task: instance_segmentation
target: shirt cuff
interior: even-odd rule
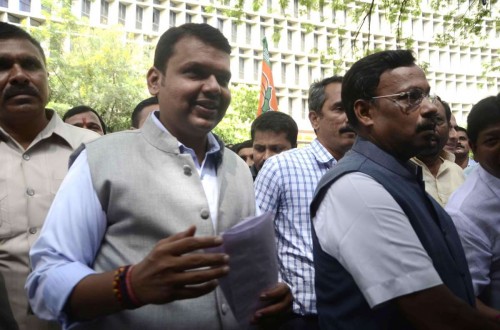
[[[429,268],[417,271],[390,280],[372,287],[363,290],[363,294],[371,309],[378,305],[398,297],[406,295],[411,293],[421,291],[436,286],[441,285],[442,281],[434,268]]]
[[[78,262],[73,262],[51,269],[45,276],[46,280],[43,292],[46,304],[52,315],[56,315],[59,322],[63,323],[66,327],[70,321],[67,314],[64,311],[65,306],[68,299],[74,288],[81,280],[89,275],[97,273],[94,270],[83,264]]]

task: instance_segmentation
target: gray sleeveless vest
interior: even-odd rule
[[[208,203],[196,168],[190,154],[179,154],[178,142],[174,137],[158,128],[150,117],[142,130],[120,132],[106,136],[86,145],[93,185],[107,217],[107,229],[93,266],[97,272],[113,270],[122,265],[139,263],[149,252],[158,241],[196,224],[196,236],[216,235],[255,213],[253,182],[247,166],[237,155],[229,151],[221,152],[217,161],[217,177],[219,188],[219,202],[217,232],[213,229]],[[195,299],[176,301],[162,305],[148,305],[135,310],[125,311],[87,323],[82,324],[82,328],[93,329],[205,329],[238,329],[237,323],[220,289]]]

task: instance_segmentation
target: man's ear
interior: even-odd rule
[[[147,79],[148,89],[151,95],[155,96],[158,94],[160,86],[161,72],[160,74],[159,70],[154,67],[151,67],[148,72],[147,75]]]
[[[362,99],[359,99],[354,102],[354,112],[360,124],[365,127],[373,125],[373,105],[371,101]]]
[[[470,149],[472,152],[474,156],[475,159],[477,145],[473,143],[469,140],[468,142]]]
[[[318,129],[319,125],[319,115],[318,113],[314,111],[310,111],[308,116],[312,127],[313,127],[314,131],[315,131]]]

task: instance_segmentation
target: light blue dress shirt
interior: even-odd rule
[[[294,298],[293,307],[294,312],[301,315],[316,314],[316,300],[314,286],[314,271],[312,249],[310,210],[309,206],[318,182],[324,174],[338,161],[332,156],[316,138],[310,145],[281,153],[266,160],[255,181],[256,203],[262,212],[272,211],[275,215],[275,228],[280,277],[285,282],[291,287]]]

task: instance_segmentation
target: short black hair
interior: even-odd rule
[[[343,76],[333,76],[324,79],[320,81],[313,82],[309,89],[308,101],[309,111],[313,111],[320,114],[326,98],[325,95],[325,90],[326,86],[332,83],[338,83],[342,84]]]
[[[156,105],[159,104],[158,100],[156,96],[154,96],[143,100],[137,104],[133,111],[131,115],[131,126],[137,129],[139,128],[139,116],[143,109],[148,106],[152,105]]]
[[[275,133],[286,133],[287,139],[291,144],[294,149],[297,145],[298,126],[292,117],[282,112],[276,111],[268,111],[265,112],[254,120],[251,126],[251,137],[252,141],[254,140],[256,131],[271,131]]]
[[[467,133],[467,131],[464,127],[458,126],[456,126],[455,129],[457,132],[459,131]]]
[[[388,50],[371,54],[361,59],[354,63],[344,76],[341,93],[342,103],[345,110],[350,125],[355,128],[359,125],[358,120],[354,112],[354,102],[360,99],[370,100],[374,96],[380,81],[380,77],[385,71],[401,67],[409,67],[415,65],[416,60],[413,54],[410,50]]]
[[[97,111],[90,107],[85,105],[79,105],[81,106],[76,106],[68,110],[64,115],[62,119],[64,122],[69,118],[81,113],[90,112],[94,113],[98,118],[102,128],[104,134],[108,133],[107,132],[107,127],[105,123],[102,118]]]
[[[15,39],[22,39],[27,40],[35,46],[40,52],[42,56],[44,64],[46,65],[46,58],[43,49],[38,41],[32,37],[29,33],[17,26],[4,22],[0,22],[0,40]]]
[[[252,140],[247,140],[240,143],[235,144],[230,148],[236,153],[237,153],[242,149],[247,148],[251,148],[253,147]]]
[[[173,54],[177,42],[184,37],[191,36],[195,37],[207,44],[225,52],[229,54],[231,53],[231,47],[226,37],[217,29],[205,23],[187,23],[177,27],[172,27],[162,34],[157,44],[154,59],[154,67],[164,74],[166,67],[168,61]]]
[[[472,108],[467,118],[467,134],[470,142],[475,144],[480,133],[480,132],[493,124],[497,124],[500,120],[500,92],[497,96],[493,96],[487,97],[481,100],[476,104]]]
[[[438,100],[442,105],[445,111],[445,114],[447,122],[450,123],[451,119],[451,115],[452,115],[451,109],[449,103],[443,100],[438,96],[437,98]]]

